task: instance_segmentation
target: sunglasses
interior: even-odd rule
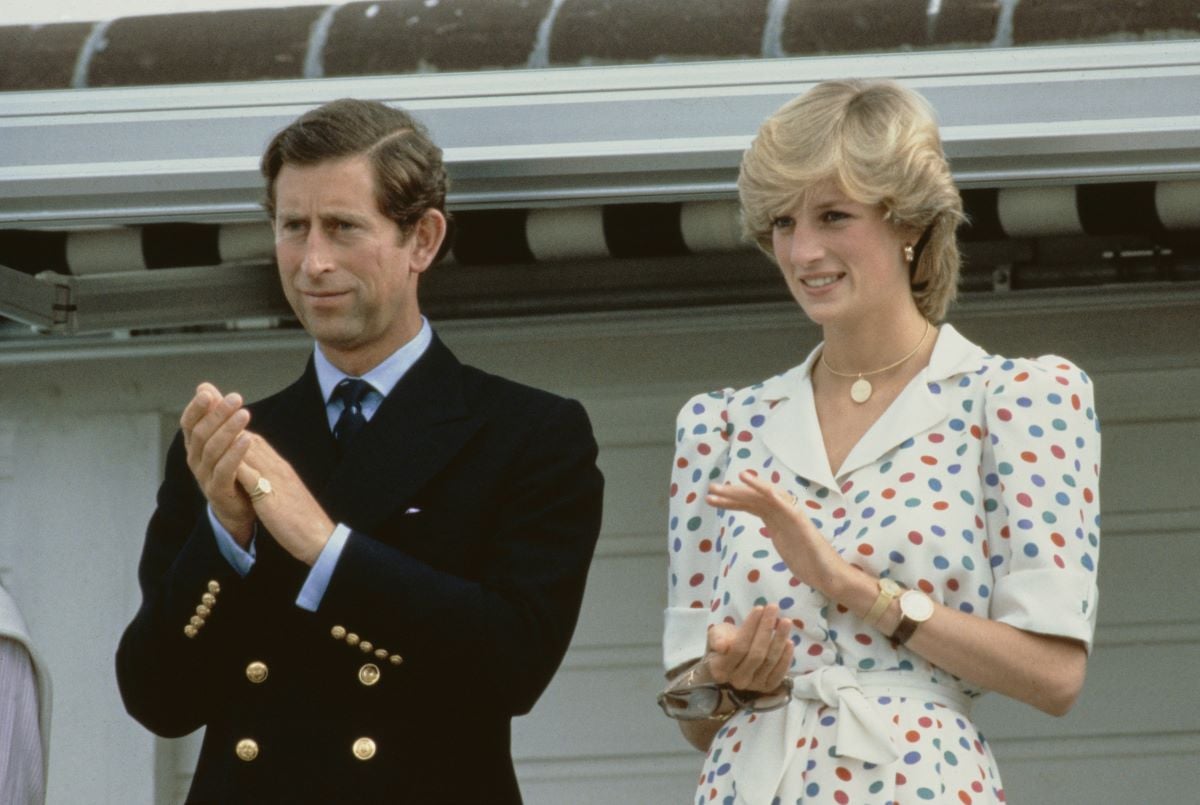
[[[668,717],[683,721],[704,720],[725,720],[738,710],[747,710],[753,712],[765,712],[781,708],[790,701],[792,688],[792,679],[786,676],[778,689],[764,693],[737,690],[726,684],[712,682],[694,683],[695,667],[676,682],[657,695],[657,703]],[[717,714],[727,697],[735,705],[735,709],[727,713]]]

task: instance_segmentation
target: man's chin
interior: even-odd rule
[[[307,332],[320,344],[339,351],[349,351],[354,349],[362,340],[359,333],[348,328],[343,323],[328,321],[322,321],[318,318],[302,322]]]

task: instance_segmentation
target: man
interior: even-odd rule
[[[50,677],[31,642],[26,626],[14,600],[4,588],[0,586],[0,802],[13,805],[40,805],[44,802],[48,768],[51,695]]]
[[[178,736],[207,727],[188,803],[519,803],[510,750],[510,717],[528,712],[559,665],[573,631],[600,522],[602,484],[589,422],[580,404],[460,365],[418,310],[417,281],[436,259],[446,233],[445,178],[440,151],[407,113],[376,103],[343,99],[309,112],[274,137],[262,160],[283,291],[317,346],[302,377],[284,390],[252,406],[203,382],[183,413],[145,543],[139,574],[144,600],[117,649],[118,681],[128,712],[159,736]]]

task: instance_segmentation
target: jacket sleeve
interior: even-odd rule
[[[597,448],[586,413],[578,402],[558,399],[546,412],[528,412],[540,421],[505,468],[490,531],[482,540],[482,567],[468,579],[436,568],[386,541],[352,530],[317,612],[403,657],[405,669],[424,680],[427,695],[480,696],[480,705],[516,715],[529,711],[563,659],[576,623],[588,569],[599,532],[603,479],[596,465]]]
[[[165,475],[157,497],[157,507],[148,526],[138,573],[142,597],[141,606],[121,638],[116,655],[117,682],[127,711],[148,729],[167,738],[188,734],[204,724],[213,698],[214,655],[225,650],[243,581],[219,552],[204,506],[204,500],[187,466],[181,436],[177,435],[168,452]]]

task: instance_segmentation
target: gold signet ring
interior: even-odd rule
[[[257,502],[268,495],[273,493],[273,489],[269,480],[264,477],[260,476],[255,486],[249,492],[249,497],[252,502]]]

